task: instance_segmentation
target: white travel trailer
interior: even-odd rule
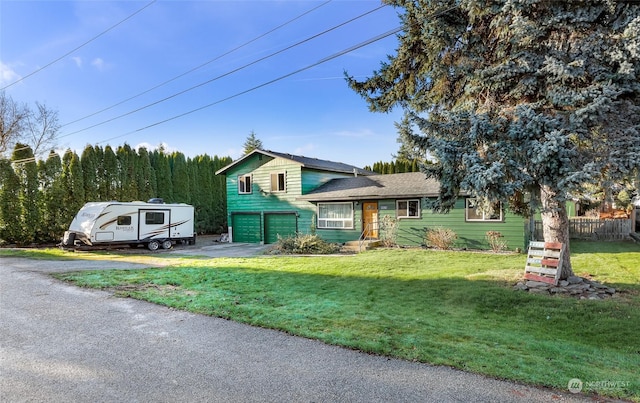
[[[134,247],[145,245],[151,250],[156,250],[161,247],[167,249],[177,242],[195,243],[196,237],[194,230],[194,207],[186,204],[165,204],[159,199],[153,199],[148,202],[90,202],[85,204],[76,215],[65,234],[62,242],[62,246],[70,247],[79,244],[92,245],[121,244],[128,244]]]

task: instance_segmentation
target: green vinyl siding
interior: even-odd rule
[[[233,167],[226,172],[228,222],[232,224],[233,216],[238,213],[253,213],[259,218],[262,232],[261,238],[254,241],[270,243],[274,241],[267,222],[273,213],[297,213],[296,228],[293,232],[310,233],[315,229],[315,205],[311,202],[295,200],[302,195],[303,181],[308,189],[314,188],[336,177],[343,177],[349,175],[303,169],[298,163],[278,158],[273,158],[266,156],[255,155],[241,165]],[[271,192],[271,176],[275,173],[285,173],[285,192]],[[252,192],[248,194],[239,194],[238,189],[238,176],[251,175],[252,187]],[[235,235],[233,241],[237,241]]]
[[[430,200],[425,198],[421,198],[421,215],[419,219],[411,218],[403,218],[399,220],[397,237],[397,241],[399,245],[413,246],[424,245],[424,235],[427,228],[442,227],[455,231],[458,237],[455,247],[473,249],[488,249],[489,245],[485,238],[488,231],[497,231],[501,233],[510,250],[525,249],[525,220],[521,217],[514,214],[505,209],[503,213],[503,220],[499,222],[495,221],[485,222],[480,221],[472,222],[465,221],[465,200],[462,196],[456,203],[455,207],[447,213],[435,213],[429,208]],[[389,215],[396,217],[395,200],[384,200],[379,202],[380,216]]]
[[[358,239],[362,231],[362,217],[360,204],[354,206],[354,229],[317,229],[316,232],[321,238],[329,242],[342,243]],[[340,178],[352,177],[354,174],[344,173],[328,172],[313,170],[308,170],[304,169],[302,177],[302,194],[305,194],[333,179]],[[311,203],[304,203],[311,205],[311,217],[302,224],[303,220],[299,220],[299,232],[308,234],[307,229],[316,225],[316,205]]]

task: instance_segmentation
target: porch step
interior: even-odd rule
[[[359,252],[372,249],[381,245],[381,240],[365,240],[363,241],[349,241],[344,244],[341,249],[342,252],[358,253]]]

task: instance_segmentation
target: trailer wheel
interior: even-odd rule
[[[158,241],[154,240],[151,240],[147,245],[148,249],[152,251],[157,251],[160,245]]]
[[[165,249],[170,249],[172,246],[172,242],[170,240],[166,240],[162,242],[162,248]]]

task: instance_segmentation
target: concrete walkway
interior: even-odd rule
[[[40,401],[45,402],[507,402],[594,401],[583,396],[525,386],[445,368],[369,355],[274,331],[244,325],[225,320],[177,311],[137,300],[117,298],[107,292],[77,288],[53,279],[48,273],[72,270],[108,267],[135,268],[135,265],[100,261],[43,261],[0,257],[0,402]]]

